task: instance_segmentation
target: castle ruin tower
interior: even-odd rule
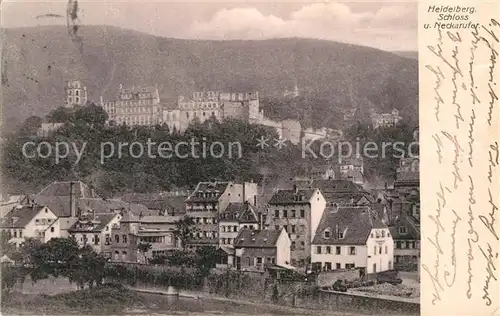
[[[87,91],[86,86],[82,85],[82,83],[78,80],[74,80],[72,81],[68,81],[66,88],[65,86],[66,96],[66,102],[65,106],[69,108],[76,106],[82,106],[86,105],[87,101]]]

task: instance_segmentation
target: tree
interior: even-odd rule
[[[74,113],[74,117],[73,119],[76,124],[81,123],[85,124],[91,127],[100,126],[104,125],[108,118],[107,114],[101,106],[98,106],[93,103],[89,105],[79,109]]]
[[[146,262],[147,264],[147,259],[146,254],[148,251],[152,249],[152,244],[148,243],[139,243],[137,247],[139,251],[143,254],[145,264]]]
[[[42,124],[42,120],[40,117],[36,116],[31,116],[27,118],[26,118],[20,130],[20,134],[24,136],[30,136],[35,135]]]
[[[0,232],[0,256],[1,256],[5,255],[9,257],[13,254],[16,249],[15,245],[9,242],[11,238],[11,235],[5,231]]]
[[[204,246],[202,247],[201,247],[196,250],[197,258],[197,265],[200,267],[213,268],[217,265],[216,264],[221,262],[223,258],[223,254],[220,250],[213,246]]]
[[[64,107],[59,107],[49,112],[49,113],[46,117],[49,123],[66,123],[70,121],[71,115],[69,109],[68,109]]]
[[[177,239],[180,241],[183,251],[186,251],[188,242],[191,237],[197,230],[198,229],[194,226],[195,222],[193,218],[189,216],[186,216],[176,222],[175,225],[176,228],[174,233]]]

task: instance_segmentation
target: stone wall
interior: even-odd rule
[[[354,269],[346,270],[342,269],[342,270],[327,271],[319,273],[317,278],[316,283],[320,288],[325,287],[329,287],[333,285],[337,280],[346,280],[350,282],[360,279],[360,272],[358,269]]]

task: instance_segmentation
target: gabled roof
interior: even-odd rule
[[[313,240],[312,244],[339,245],[365,245],[368,237],[372,229],[381,228],[388,228],[368,206],[359,206],[357,207],[339,207],[337,211],[330,210],[325,210]],[[340,239],[337,237],[336,232],[344,232],[344,238]],[[330,238],[325,238],[324,233],[325,230],[330,230]]]
[[[149,215],[156,215],[157,213],[150,210],[142,204],[130,203],[115,199],[87,198],[76,199],[76,205],[79,210],[84,212],[87,211],[92,211],[96,213],[108,213],[124,209],[138,215],[142,213],[144,216]],[[34,198],[35,203],[47,206],[57,217],[67,217],[71,216],[71,200],[70,196],[49,196],[39,195]]]
[[[15,207],[10,211],[6,215],[1,222],[0,227],[5,228],[24,228],[41,210],[45,207],[35,204],[30,205],[24,205],[19,207]]]
[[[316,190],[312,189],[298,189],[297,191],[291,190],[278,190],[271,198],[267,204],[308,204]]]
[[[186,203],[195,202],[217,202],[220,197],[225,191],[227,187],[232,183],[228,182],[200,182],[197,186],[193,193],[186,199]]]
[[[101,232],[107,224],[108,225],[113,218],[119,214],[113,213],[108,213],[104,214],[96,214],[92,219],[86,220],[79,220],[70,227],[68,231],[71,232]]]
[[[220,214],[220,221],[228,220],[232,220],[237,221],[243,223],[254,223],[258,222],[256,211],[252,205],[248,203],[229,203],[225,210]]]
[[[131,202],[141,204],[145,206],[151,210],[166,210],[169,214],[173,213],[178,214],[185,214],[185,201],[188,196],[187,194],[175,195],[169,194],[169,192],[161,193],[147,193],[143,194],[139,193],[129,193],[124,195],[119,199],[127,202]]]
[[[365,190],[360,186],[351,181],[343,179],[345,180],[322,180],[306,181],[302,181],[296,184],[301,188],[318,189],[324,194],[329,193],[346,193],[365,192]]]
[[[234,248],[273,248],[277,246],[277,242],[282,230],[269,230],[271,229],[261,230],[241,229],[237,237],[235,238],[234,243]]]
[[[98,195],[90,189],[87,185],[80,181],[65,181],[61,182],[55,181],[46,187],[42,191],[38,193],[37,197],[40,196],[71,196],[70,188],[72,182],[73,184],[74,196],[78,198],[98,198]]]
[[[323,194],[328,204],[336,204],[340,205],[357,204],[361,199],[366,198],[370,203],[374,202],[374,201],[373,197],[369,194],[364,192],[346,193],[342,193],[328,192]]]
[[[416,229],[414,225],[411,225],[411,224],[406,216],[401,216],[395,223],[389,227],[390,232],[394,240],[419,240],[420,238],[420,230]],[[399,227],[406,227],[407,233],[402,235],[399,231]]]

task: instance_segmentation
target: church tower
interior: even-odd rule
[[[83,86],[81,82],[77,80],[68,81],[67,85],[65,89],[66,93],[66,107],[71,108],[75,106],[82,106],[86,105],[87,101],[87,91],[86,86]]]

